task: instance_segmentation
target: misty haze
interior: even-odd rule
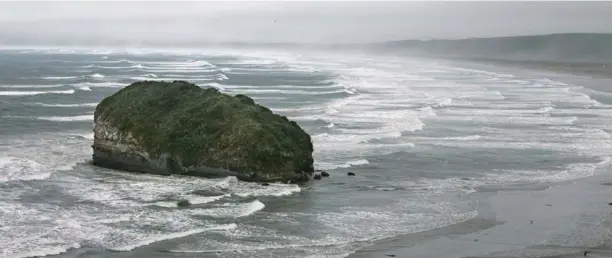
[[[421,258],[498,257],[612,257],[611,176],[612,72],[612,2],[99,2],[48,2],[0,2],[0,258],[51,257],[65,258],[208,257],[417,257]]]

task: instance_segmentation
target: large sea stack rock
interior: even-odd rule
[[[242,95],[231,96],[224,94],[213,88],[203,88],[185,81],[163,82],[142,81],[132,84],[101,101],[95,111],[95,120],[93,152],[93,165],[127,171],[167,175],[176,174],[210,177],[233,175],[244,181],[270,181],[295,182],[306,181],[313,172],[312,144],[310,136],[306,133],[293,121],[272,112],[267,108],[257,104],[249,97]]]

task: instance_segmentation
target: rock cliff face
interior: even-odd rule
[[[251,181],[268,181],[297,182],[306,181],[313,172],[312,145],[310,137],[294,122],[273,113],[265,107],[255,104],[253,100],[243,95],[232,96],[221,93],[213,88],[204,89],[184,81],[164,82],[143,81],[132,84],[105,99],[97,106],[94,117],[95,121],[93,152],[93,163],[98,166],[127,171],[167,175],[178,174],[208,177],[213,177],[233,175],[242,180]]]

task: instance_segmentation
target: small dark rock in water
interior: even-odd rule
[[[180,200],[177,202],[177,206],[180,207],[187,207],[191,205],[189,201],[187,200]]]
[[[263,183],[260,185],[265,186],[269,186],[269,183]]]
[[[394,257],[397,255],[391,254],[385,254],[386,256],[390,257]]]
[[[318,180],[322,179],[322,178],[321,174],[315,174],[313,178],[316,180]]]
[[[355,176],[355,173],[351,172],[348,172],[347,175],[350,176]]]
[[[324,171],[322,171],[321,174],[321,176],[325,177],[329,177],[330,175],[328,172]]]
[[[533,220],[532,221],[531,219],[530,224],[533,224]]]
[[[474,239],[473,241],[480,241],[478,239]]]
[[[546,206],[551,207],[553,205],[549,204],[546,204]]]
[[[611,205],[612,205],[612,201],[611,203],[608,204]]]
[[[588,253],[590,253],[590,251],[584,251],[583,256],[587,256]]]
[[[225,192],[220,189],[208,189],[204,190],[195,190],[190,193],[193,194],[203,196],[210,196],[210,197],[214,196],[218,196],[226,194],[226,192]]]

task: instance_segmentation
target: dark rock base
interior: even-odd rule
[[[101,167],[132,172],[147,173],[161,175],[168,175],[173,174],[165,168],[154,165],[145,158],[139,155],[113,151],[109,149],[93,145],[93,165]]]
[[[130,172],[154,174],[159,175],[170,175],[174,174],[210,178],[214,178],[234,176],[243,181],[256,182],[268,182],[299,183],[309,181],[309,177],[308,173],[296,174],[292,177],[278,178],[261,178],[249,176],[224,169],[205,167],[199,167],[191,169],[186,169],[179,166],[175,161],[170,158],[161,159],[156,161],[152,161],[147,158],[135,153],[118,152],[103,146],[99,146],[93,145],[93,165],[106,168]]]

